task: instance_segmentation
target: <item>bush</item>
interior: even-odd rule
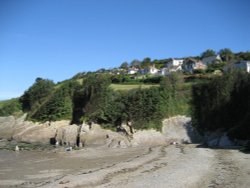
[[[229,131],[229,135],[231,138],[246,139],[250,139],[250,129],[249,125],[250,115],[249,113],[250,109],[250,75],[246,73],[238,72],[232,72],[219,77],[212,78],[212,80],[206,83],[194,85],[193,88],[192,115],[193,123],[201,132],[208,131],[217,131],[215,130]]]
[[[18,99],[13,99],[5,101],[1,101],[2,104],[0,108],[0,116],[4,116],[17,115],[21,113],[21,104],[19,103],[19,99],[17,98]]]

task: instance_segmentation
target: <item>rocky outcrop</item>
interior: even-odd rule
[[[29,121],[25,121],[26,115],[23,116],[19,118],[14,118],[13,116],[5,117],[0,117],[0,138],[7,139],[13,139],[20,142],[34,143],[35,142],[47,144],[50,144],[55,138],[58,129],[63,126],[67,126],[69,125],[69,121],[61,121],[50,123],[52,124],[46,123],[42,124],[34,123]]]
[[[108,130],[102,129],[99,125],[95,124],[90,127],[88,125],[84,124],[80,126],[76,125],[70,125],[70,122],[65,120],[41,124],[25,121],[25,116],[19,118],[15,118],[12,116],[8,117],[0,117],[0,139],[13,139],[19,142],[33,143],[54,144],[58,143],[59,145],[66,146],[77,146],[94,147],[105,146],[113,148],[123,148],[127,147],[131,145],[127,137],[121,134]]]
[[[10,117],[0,117],[0,138],[3,139],[1,138],[8,139],[12,139],[14,128],[16,121],[14,117],[12,116],[8,116]]]
[[[151,129],[152,130],[144,130],[136,131],[133,135],[133,139],[131,141],[132,146],[144,145],[151,146],[166,145],[167,141],[167,138],[161,133],[155,130]]]
[[[48,122],[41,124],[25,121],[25,116],[16,119],[11,116],[9,117],[0,117],[0,138],[11,139],[18,141],[31,143],[35,142],[49,144],[57,144],[65,146],[72,146],[99,147],[101,146],[115,148],[125,148],[131,146],[146,145],[148,146],[165,145],[171,142],[184,143],[190,143],[197,142],[200,138],[196,131],[192,128],[190,118],[183,116],[179,116],[167,119],[163,121],[162,133],[155,130],[132,130],[131,125],[122,125],[120,128],[121,132],[115,132],[101,128],[100,125],[94,124],[90,126],[86,124],[80,125],[70,125],[70,121],[64,121]],[[220,142],[226,142],[223,138]]]
[[[109,130],[103,129],[98,125],[97,124],[93,124],[90,129],[89,126],[85,124],[83,124],[81,128],[80,137],[80,141],[81,145],[89,147],[105,146],[113,148],[120,148],[118,147],[124,148],[130,146],[130,144],[127,138],[127,137],[124,136],[120,134]]]
[[[182,116],[178,116],[167,119],[166,118],[163,122],[162,131],[163,135],[167,138],[168,142],[187,143],[198,143],[202,141],[202,139],[200,135],[198,133],[192,126],[190,117]]]
[[[78,144],[77,141],[78,134],[79,130],[79,126],[75,125],[69,125],[68,123],[68,126],[64,126],[60,127],[57,129],[55,138],[56,142],[58,142],[60,145],[75,146]]]
[[[236,143],[229,139],[226,133],[225,132],[217,131],[215,132],[207,132],[204,137],[204,141],[207,146],[212,147],[220,147],[224,148],[236,146]]]

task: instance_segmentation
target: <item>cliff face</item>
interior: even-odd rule
[[[64,146],[97,146],[120,147],[126,147],[131,145],[127,137],[118,133],[103,129],[98,125],[95,124],[91,126],[91,130],[88,125],[84,124],[80,126],[74,125],[70,125],[70,122],[65,120],[48,123],[41,124],[25,121],[25,116],[16,119],[12,116],[7,117],[0,117],[0,139],[15,140],[19,142],[35,143],[52,144],[56,144]]]
[[[25,116],[16,119],[12,116],[7,117],[0,117],[0,138],[9,140],[13,139],[19,142],[53,144],[65,146],[83,146],[90,147],[105,146],[113,148],[123,148],[131,146],[145,145],[149,146],[164,145],[172,143],[170,142],[185,143],[194,143],[202,140],[201,139],[192,127],[190,118],[183,116],[179,116],[167,119],[163,121],[162,133],[155,130],[134,130],[134,133],[129,135],[124,133],[119,133],[104,129],[96,124],[91,125],[91,127],[85,124],[79,126],[75,125],[70,125],[70,122],[65,120],[41,124],[25,121]],[[124,130],[126,130],[125,126]]]
[[[13,139],[17,141],[31,143],[35,142],[47,144],[51,143],[51,140],[56,137],[55,136],[58,128],[64,126],[68,125],[70,123],[67,121],[59,121],[52,126],[47,123],[41,124],[25,121],[25,115],[17,119],[12,116],[6,117],[0,117],[0,138],[9,140]]]

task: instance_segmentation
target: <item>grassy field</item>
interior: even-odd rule
[[[144,84],[136,84],[132,85],[118,84],[111,84],[110,87],[115,90],[128,90],[140,88],[144,89],[146,88],[155,87],[159,87],[159,85],[157,84],[152,85]]]

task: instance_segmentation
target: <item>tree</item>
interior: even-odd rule
[[[216,54],[216,52],[214,50],[210,49],[209,49],[205,51],[201,54],[201,58],[203,58],[211,56],[215,56]]]
[[[172,73],[168,76],[163,78],[160,83],[160,87],[165,90],[170,94],[173,96],[171,97],[175,97],[177,88],[177,84],[178,85],[184,82],[183,77],[184,76],[180,73],[176,72],[174,74],[174,72]]]
[[[219,54],[221,57],[223,61],[228,62],[234,59],[234,53],[228,48],[224,48],[226,49],[221,49],[219,53]]]
[[[235,55],[238,61],[239,60],[250,60],[250,52],[248,51],[246,52],[242,52],[235,54]]]
[[[141,63],[141,67],[144,68],[149,68],[151,64],[151,59],[147,57],[146,59],[145,57]]]
[[[132,61],[131,64],[132,67],[137,67],[138,69],[141,65],[141,62],[140,61],[135,59],[135,60]]]
[[[249,125],[250,117],[250,100],[248,96],[250,95],[250,78],[249,74],[243,72],[239,72],[235,71],[237,72],[226,73],[219,77],[213,77],[210,81],[194,85],[192,91],[193,96],[192,103],[192,124],[202,132],[213,131],[218,131],[228,132],[228,136],[233,139],[241,139],[250,140],[250,123]]]
[[[129,68],[129,64],[127,62],[123,62],[120,66],[121,69],[123,69],[127,70]]]
[[[31,119],[35,120],[44,121],[54,121],[64,119],[72,120],[73,108],[73,103],[72,99],[75,92],[75,91],[80,89],[80,85],[78,81],[72,80],[66,82],[55,90],[51,95],[46,98],[41,106],[33,113],[29,114]]]
[[[20,103],[18,99],[14,98],[15,99],[12,99],[5,101],[0,102],[2,103],[0,107],[0,116],[5,116],[16,115],[21,113],[21,107]]]
[[[102,111],[100,107],[104,101],[104,97],[108,91],[111,80],[110,76],[106,74],[89,74],[84,78],[83,83],[83,87],[79,90],[75,92],[73,100],[74,108],[73,121],[77,123],[79,123],[82,116],[92,121],[96,121],[98,116],[101,116]]]
[[[53,81],[46,79],[38,78],[34,81],[36,82],[21,96],[20,101],[22,105],[22,109],[25,111],[29,111],[34,109],[41,105],[43,101],[43,98],[47,97],[53,90],[55,85]]]

